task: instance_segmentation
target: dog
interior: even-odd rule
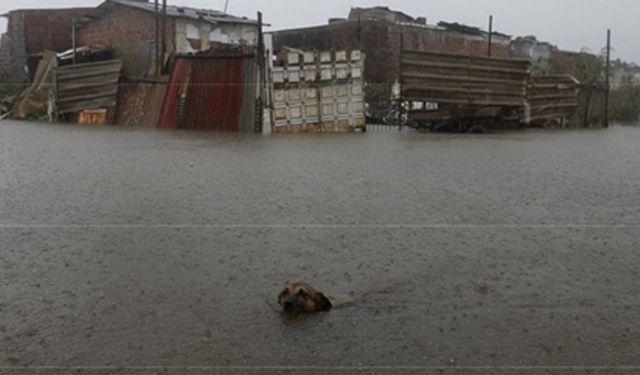
[[[285,289],[278,295],[278,304],[282,306],[284,313],[291,315],[316,314],[322,312],[327,312],[334,308],[336,303],[322,293],[317,291],[309,284],[302,282],[296,282],[294,283],[288,283]]]

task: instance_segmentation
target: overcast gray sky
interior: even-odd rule
[[[265,21],[273,25],[272,29],[280,29],[325,24],[330,17],[346,17],[351,6],[386,5],[414,16],[426,16],[430,24],[441,20],[464,23],[487,28],[488,14],[494,14],[496,30],[512,35],[536,35],[539,39],[549,41],[563,49],[576,50],[586,47],[598,52],[605,45],[606,29],[611,28],[614,34],[614,57],[640,64],[640,1],[636,0],[432,0],[341,0],[305,0],[296,2],[289,0],[230,0],[229,13],[254,17],[259,9],[265,14]],[[101,0],[24,0],[18,1],[0,0],[0,13],[16,8],[96,6]],[[170,4],[216,9],[222,9],[225,0],[169,0]],[[6,20],[0,17],[0,30],[6,30]]]

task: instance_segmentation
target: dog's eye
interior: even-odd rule
[[[284,298],[286,296],[287,290],[285,290],[281,292],[278,296],[278,302],[280,303]]]
[[[307,293],[302,289],[301,288],[298,292],[298,295],[302,296],[306,296]]]

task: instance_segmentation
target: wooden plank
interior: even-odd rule
[[[491,67],[468,64],[469,65],[462,64],[458,64],[444,63],[423,61],[415,60],[411,60],[403,59],[402,62],[403,65],[408,65],[424,67],[435,68],[443,68],[464,70],[473,71],[483,71],[505,73],[511,73],[516,74],[527,75],[530,73],[526,70],[520,69]]]

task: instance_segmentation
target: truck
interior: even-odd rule
[[[446,53],[403,50],[400,73],[400,101],[399,112],[405,112],[399,116],[407,120],[407,125],[418,129],[439,132],[464,132],[481,133],[490,130],[503,130],[516,129],[543,123],[557,119],[564,121],[575,113],[578,105],[579,82],[571,76],[536,76],[532,74],[531,62],[527,60],[481,57]]]

